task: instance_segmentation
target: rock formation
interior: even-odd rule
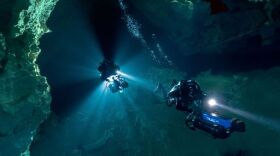
[[[279,11],[280,3],[276,0],[251,0],[247,1],[237,0],[239,1],[223,0],[229,8],[229,12],[214,14],[213,16],[210,12],[210,5],[208,2],[200,0],[168,0],[164,1],[160,0],[148,0],[144,1],[140,0],[131,1],[133,7],[135,7],[141,14],[145,16],[147,20],[164,32],[171,42],[181,51],[186,55],[190,55],[196,53],[214,53],[235,52],[242,48],[247,48],[249,40],[253,38],[257,38],[258,35],[265,31],[275,31],[279,24]],[[230,45],[233,49],[227,49]],[[264,36],[260,40],[265,40]]]
[[[43,34],[49,32],[49,30],[46,25],[46,22],[58,0],[2,0],[0,4],[0,86],[0,155],[6,156],[29,155],[28,148],[32,141],[37,129],[42,122],[47,118],[50,113],[50,101],[51,103],[50,88],[45,77],[41,76],[36,60],[40,52],[39,41]]]

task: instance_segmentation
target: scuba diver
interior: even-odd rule
[[[238,119],[232,118],[234,119],[229,119],[218,116],[216,113],[210,112],[211,110],[205,108],[205,104],[212,106],[216,105],[218,103],[213,99],[209,99],[205,93],[201,90],[200,86],[196,81],[192,80],[182,80],[176,83],[173,79],[173,84],[171,89],[168,94],[161,83],[158,84],[156,91],[161,90],[166,100],[168,107],[175,106],[177,110],[184,112],[186,114],[186,118],[185,122],[188,127],[193,130],[198,129],[202,130],[210,134],[216,138],[225,138],[229,137],[232,132],[236,131],[241,132],[245,132],[245,123]]]
[[[183,111],[192,112],[192,104],[195,104],[195,102],[203,98],[204,95],[201,90],[200,87],[196,81],[190,80],[182,80],[175,84],[174,85],[167,95],[167,105],[170,106],[175,105],[177,110]],[[175,81],[172,82],[175,83]]]
[[[119,92],[123,92],[124,89],[128,87],[128,84],[123,77],[120,76],[122,75],[117,74],[119,75],[115,75],[108,79],[109,81],[108,80],[108,85],[107,85],[113,94],[114,93]]]
[[[120,69],[121,68],[112,61],[113,60],[106,59],[101,63],[100,64],[98,68],[99,73],[100,71],[100,79],[104,81],[106,81],[106,87],[108,87],[111,91],[112,93],[123,92],[124,89],[128,87],[128,83],[126,81],[118,72]]]
[[[118,70],[120,70],[120,67],[113,62],[112,60],[106,59],[101,63],[100,64],[98,68],[99,73],[100,71],[100,79],[106,81],[104,80],[108,81],[106,80],[111,76],[116,75]]]

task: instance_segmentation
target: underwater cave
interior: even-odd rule
[[[280,155],[280,116],[278,102],[280,94],[280,1],[275,0],[101,0],[0,0],[0,156],[165,156],[247,156]]]

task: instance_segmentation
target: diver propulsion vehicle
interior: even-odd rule
[[[211,135],[215,138],[219,138],[223,139],[227,138],[234,132],[245,132],[245,123],[239,119],[232,118],[232,119],[219,116],[215,113],[212,109],[219,105],[214,98],[209,98],[206,94],[202,92],[198,83],[192,80],[183,80],[174,84],[172,88],[168,93],[166,97],[168,107],[169,106],[175,105],[177,110],[182,111],[186,114],[186,118],[185,122],[188,127],[193,130],[198,129],[206,132]],[[163,93],[164,89],[161,85],[161,89]]]
[[[215,113],[211,111],[214,111],[208,107],[214,108],[217,104],[216,100],[212,98],[207,101],[206,100],[206,94],[204,97],[205,99],[199,100],[200,106],[196,105],[195,107],[204,107],[204,108],[195,109],[190,113],[186,116],[185,124],[192,130],[199,129],[206,132],[210,134],[215,138],[218,138],[223,139],[227,138],[234,132],[245,132],[245,123],[239,119],[235,118],[226,118],[219,116],[215,111]],[[206,108],[205,108],[207,105],[208,109]]]
[[[192,113],[187,116],[185,122],[188,127],[193,130],[198,129],[202,130],[210,134],[215,138],[219,138],[223,139],[228,138],[231,134],[233,132],[245,132],[245,123],[239,119],[233,118],[234,119],[229,119],[223,118],[212,113],[202,112],[195,112],[197,113]]]

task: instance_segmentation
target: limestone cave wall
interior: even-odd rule
[[[0,3],[0,150],[0,156],[30,155],[28,149],[32,141],[37,129],[42,122],[47,118],[50,113],[50,105],[51,99],[50,92],[50,88],[45,77],[41,76],[36,60],[40,52],[39,43],[41,36],[49,31],[46,25],[46,22],[55,6],[58,0],[2,0]]]

